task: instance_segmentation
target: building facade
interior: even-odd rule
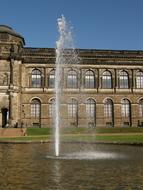
[[[135,127],[139,126],[143,126],[143,51],[105,50],[83,49],[78,49],[80,59],[80,63],[76,64],[63,66],[62,71],[63,82],[62,87],[61,112],[62,126],[67,127],[73,126],[76,127],[118,127],[131,126]],[[27,127],[52,127],[54,124],[53,120],[54,116],[55,104],[54,86],[55,80],[55,48],[32,48],[24,47],[25,43],[24,38],[10,27],[4,25],[0,25],[0,127],[10,126],[11,127],[17,125]]]

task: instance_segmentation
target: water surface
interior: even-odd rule
[[[57,158],[53,157],[53,152],[51,144],[17,144],[13,145],[7,144],[0,144],[0,190],[143,190],[143,147],[139,147],[118,145],[95,145],[67,144],[63,144],[61,148],[61,158]],[[98,156],[95,155],[97,151]]]

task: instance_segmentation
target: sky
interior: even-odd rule
[[[0,0],[0,24],[7,25],[11,27],[17,32],[21,34],[24,38],[26,43],[26,47],[33,47],[54,48],[56,45],[56,41],[59,36],[57,28],[57,19],[63,14],[68,22],[70,23],[73,28],[73,32],[75,44],[75,48],[90,49],[102,49],[125,50],[143,50],[143,0]]]

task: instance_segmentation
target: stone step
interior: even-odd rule
[[[25,136],[26,134],[26,128],[15,128],[17,129],[13,128],[4,128],[0,129],[0,137],[12,137]]]

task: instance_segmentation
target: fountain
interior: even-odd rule
[[[72,34],[72,29],[68,23],[66,21],[64,16],[62,14],[62,17],[58,19],[58,28],[60,35],[60,36],[57,42],[56,43],[56,64],[55,83],[55,99],[56,97],[55,104],[55,145],[55,156],[59,156],[59,154],[60,134],[61,118],[60,113],[61,105],[62,87],[62,66],[71,64],[78,63],[79,59],[78,60],[78,55],[75,50],[74,47],[73,39]]]
[[[47,158],[54,159],[83,159],[87,160],[92,159],[90,160],[101,159],[111,159],[123,156],[116,153],[111,152],[103,152],[96,150],[89,151],[89,146],[87,151],[84,149],[77,152],[74,148],[73,151],[69,153],[64,154],[66,153],[60,155],[60,128],[63,127],[62,124],[62,116],[60,112],[61,112],[62,104],[62,98],[64,94],[63,95],[62,88],[63,80],[62,69],[70,66],[70,69],[74,64],[78,64],[80,61],[80,59],[77,52],[74,48],[74,46],[72,34],[72,29],[68,23],[67,22],[64,16],[62,16],[62,17],[58,19],[58,28],[60,36],[57,42],[56,43],[56,62],[55,83],[55,116],[54,120],[55,130],[55,137],[54,135],[55,141],[55,145],[54,143],[55,149],[55,156],[49,156],[48,154]]]
[[[49,146],[49,143],[33,143],[27,144],[15,143],[10,144],[0,143],[0,169],[1,173],[0,182],[1,190],[12,190],[19,189],[23,190],[28,189],[42,189],[47,190],[51,189],[62,190],[85,189],[83,190],[107,189],[105,190],[118,189],[143,189],[143,182],[142,178],[143,174],[143,154],[142,147],[134,146],[105,144],[75,143],[61,143],[62,148],[60,150],[60,127],[62,127],[62,118],[60,113],[63,95],[62,92],[62,68],[66,66],[71,68],[73,63],[78,63],[79,61],[78,55],[73,47],[71,31],[63,15],[58,21],[60,36],[59,40],[57,41],[56,56],[56,79],[55,84],[56,104],[55,108],[56,112],[55,123],[55,155],[51,154],[53,151],[53,147]]]

